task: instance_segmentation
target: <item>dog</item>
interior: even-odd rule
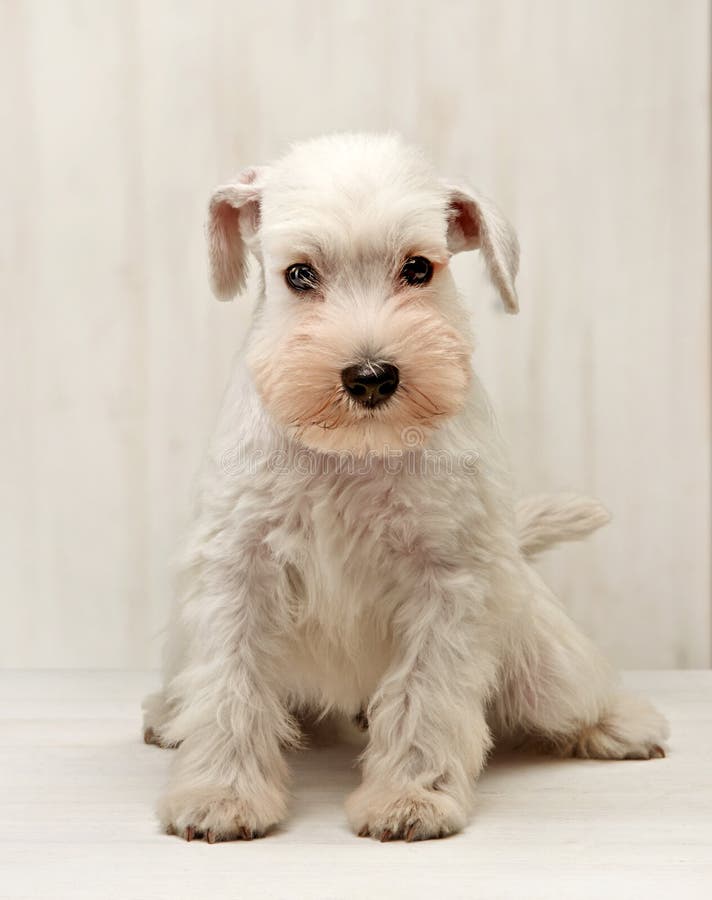
[[[557,541],[585,536],[608,518],[599,503],[579,497],[541,497],[515,504],[504,450],[487,398],[473,370],[471,317],[456,288],[449,264],[453,254],[477,249],[508,313],[517,312],[518,240],[494,204],[464,185],[441,180],[421,154],[394,136],[345,134],[299,143],[272,166],[247,169],[212,195],[207,229],[212,287],[218,298],[230,299],[245,287],[250,253],[259,271],[259,297],[245,352],[238,359],[202,477],[166,649],[163,689],[145,701],[145,740],[178,748],[157,813],[166,832],[210,842],[261,837],[286,818],[288,807],[286,749],[300,744],[303,715],[353,718],[367,733],[360,785],[346,801],[347,817],[355,833],[384,841],[438,838],[462,830],[472,810],[476,782],[495,740],[511,740],[563,755],[604,759],[645,759],[664,756],[668,725],[652,705],[621,690],[608,664],[571,620],[531,565],[531,557]]]

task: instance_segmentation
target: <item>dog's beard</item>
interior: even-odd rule
[[[372,314],[360,330],[344,317],[325,310],[321,303],[304,312],[295,328],[275,344],[267,335],[255,339],[248,360],[263,403],[274,419],[301,443],[316,450],[350,452],[360,456],[370,452],[385,453],[423,445],[434,430],[463,408],[469,378],[471,345],[449,323],[424,304],[401,299]],[[349,396],[341,382],[341,370],[370,358],[389,362],[399,368],[399,385],[395,394],[375,407],[367,409]]]

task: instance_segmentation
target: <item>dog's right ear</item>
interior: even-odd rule
[[[232,299],[244,286],[247,272],[247,255],[250,244],[256,235],[260,224],[260,202],[267,170],[263,167],[253,167],[243,171],[235,182],[218,187],[213,194],[210,202],[207,229],[211,286],[215,296],[222,300]]]

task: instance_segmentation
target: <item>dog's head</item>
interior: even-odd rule
[[[432,430],[462,409],[470,375],[471,343],[468,316],[460,303],[448,264],[453,253],[479,248],[508,312],[518,311],[514,280],[519,262],[516,235],[492,205],[468,190],[439,180],[421,156],[391,136],[343,135],[319,139],[299,145],[274,166],[246,169],[235,182],[218,188],[211,199],[208,229],[212,284],[217,297],[228,300],[243,288],[249,250],[261,264],[265,292],[250,339],[248,361],[257,390],[273,419],[301,442],[318,450],[382,451],[424,440]]]

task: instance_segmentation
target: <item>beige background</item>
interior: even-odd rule
[[[408,2],[81,0],[6,0],[0,4],[0,162],[3,178],[0,215],[2,431],[0,664],[7,666],[145,666],[154,663],[170,593],[169,562],[185,520],[189,487],[217,407],[230,359],[246,326],[247,304],[212,302],[207,289],[202,227],[210,187],[244,164],[267,161],[294,139],[335,129],[395,129],[424,146],[444,173],[465,174],[499,202],[519,229],[523,250],[520,318],[504,317],[482,281],[475,254],[456,260],[463,290],[471,297],[478,323],[477,365],[494,398],[523,491],[576,488],[600,495],[615,514],[614,524],[586,545],[561,549],[546,564],[547,573],[574,615],[618,663],[631,667],[701,667],[710,665],[710,146],[709,7],[703,0],[511,0],[500,2]]]

